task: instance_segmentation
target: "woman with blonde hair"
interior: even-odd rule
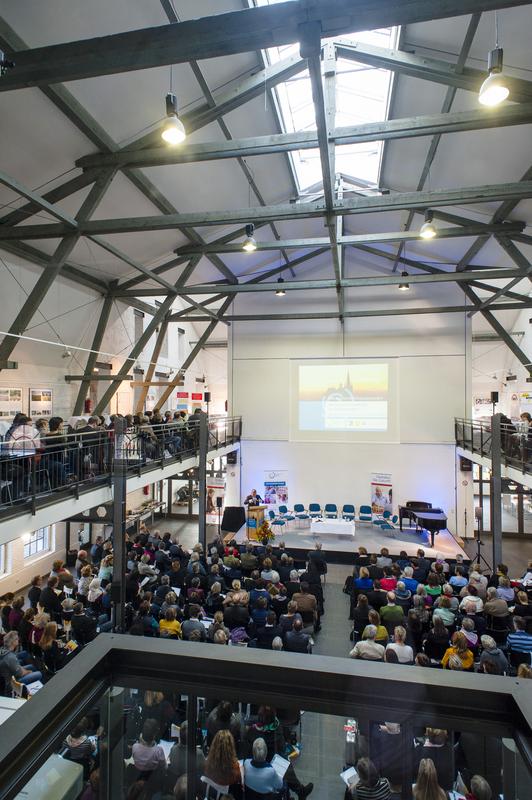
[[[373,587],[373,582],[371,578],[368,570],[366,566],[361,566],[359,570],[359,575],[354,581],[354,589],[363,592],[371,590]]]
[[[112,581],[113,573],[113,555],[109,554],[102,559],[99,570],[98,577],[104,587],[108,582]]]
[[[35,615],[32,625],[32,630],[30,634],[30,643],[32,648],[35,648],[39,643],[44,631],[45,627],[50,621],[50,615],[43,612]]]
[[[77,591],[78,599],[85,604],[87,602],[87,598],[89,591],[90,584],[92,579],[92,567],[89,565],[87,565],[81,568],[80,577],[78,581]]]
[[[232,733],[228,730],[219,730],[213,738],[205,764],[205,776],[215,783],[224,786],[229,786],[230,793],[233,787],[241,787],[241,772],[236,752],[235,743]]]
[[[438,777],[433,760],[429,758],[425,758],[420,761],[418,772],[417,780],[413,787],[413,796],[414,800],[447,800],[446,792],[441,788],[438,782]]]
[[[50,672],[54,673],[63,666],[65,657],[57,641],[57,633],[58,627],[56,622],[47,622],[39,642],[39,646],[42,652],[45,665]]]
[[[223,613],[220,609],[214,613],[213,621],[207,631],[207,637],[208,641],[213,641],[215,633],[219,630],[223,631],[228,639],[230,634],[229,629],[225,626],[224,622]]]

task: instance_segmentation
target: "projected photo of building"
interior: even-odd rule
[[[388,365],[383,363],[310,366],[302,365],[299,369],[299,426],[301,430],[328,431],[386,431],[388,424],[388,390],[389,386]]]

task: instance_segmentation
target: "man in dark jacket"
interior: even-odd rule
[[[86,614],[82,603],[76,603],[73,608],[74,613],[72,617],[72,638],[81,646],[82,646],[92,641],[96,636],[96,620]]]
[[[276,616],[275,612],[271,611],[267,613],[265,626],[258,628],[256,637],[257,641],[257,646],[262,649],[272,649],[272,643],[275,638],[278,637],[282,638],[282,630],[276,623]]]
[[[285,635],[284,645],[285,651],[291,652],[310,653],[311,651],[311,639],[310,635],[303,632],[303,622],[297,618],[294,621],[292,629],[288,631]]]
[[[51,576],[47,582],[47,586],[42,589],[39,601],[45,612],[49,614],[52,620],[56,621],[60,621],[62,609],[61,602],[63,595],[59,594],[55,591],[58,586],[58,578],[55,576]]]

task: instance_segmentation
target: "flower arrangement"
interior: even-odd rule
[[[265,520],[257,530],[256,534],[256,538],[262,545],[266,545],[275,539],[275,535],[272,530],[268,521]]]

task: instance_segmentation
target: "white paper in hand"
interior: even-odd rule
[[[351,767],[340,773],[340,776],[347,786],[352,786],[357,784],[359,779],[358,774],[355,767]]]
[[[291,763],[286,759],[277,754],[271,759],[271,765],[274,769],[277,775],[283,780],[287,770]]]

